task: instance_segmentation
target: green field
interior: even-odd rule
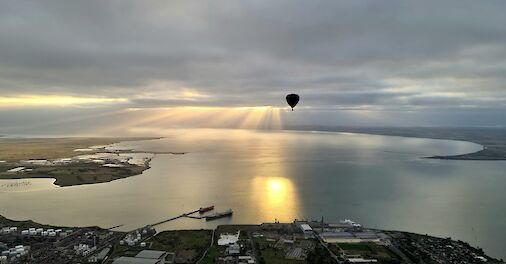
[[[205,251],[209,246],[211,242],[212,230],[178,230],[176,231],[166,231],[159,233],[148,241],[152,243],[151,249],[161,250],[176,253],[176,262],[194,262],[203,255]]]
[[[220,254],[218,247],[215,243],[209,250],[205,256],[198,264],[212,264],[216,261],[214,261]]]
[[[195,249],[204,251],[211,243],[211,238],[212,230],[177,230],[175,231],[164,231],[158,234],[154,237],[148,241],[153,243],[152,247],[157,249],[166,251],[173,252],[180,250],[191,249]]]
[[[284,249],[276,248],[273,247],[276,242],[270,242],[263,238],[255,238],[254,240],[256,249],[258,250],[260,259],[263,259],[264,263],[269,264],[302,264],[307,263],[306,261],[292,260],[285,258],[286,253]]]
[[[378,259],[380,263],[395,263],[400,260],[398,256],[384,246],[373,243],[338,243],[337,246],[343,250],[347,255],[360,255],[364,257]]]
[[[261,251],[261,256],[264,260],[266,264],[300,264],[307,263],[306,261],[302,261],[285,259],[285,254],[284,250],[275,249],[271,248],[268,248]]]

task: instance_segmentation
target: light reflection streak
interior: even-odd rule
[[[287,173],[286,162],[283,160],[286,156],[285,150],[282,143],[278,139],[270,137],[259,137],[256,141],[256,147],[252,148],[254,159],[254,173],[258,176],[253,179],[252,184],[253,195],[251,201],[259,211],[263,221],[272,221],[276,220],[283,221],[293,221],[295,216],[299,215],[299,204],[298,193],[295,185],[291,179],[287,177]]]

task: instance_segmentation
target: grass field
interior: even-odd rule
[[[387,248],[383,246],[372,243],[339,243],[338,246],[348,255],[360,255],[365,257],[374,258],[380,260],[380,263],[389,262],[400,259],[399,257]]]
[[[176,262],[180,263],[185,262],[192,263],[202,256],[204,252],[210,244],[212,232],[211,230],[177,230],[175,231],[166,231],[159,233],[148,241],[152,243],[151,249],[153,249],[176,253]]]
[[[302,261],[285,259],[285,254],[284,250],[269,248],[268,248],[261,251],[262,257],[265,261],[266,264],[302,264],[307,263],[306,261]]]
[[[191,249],[200,249],[205,250],[209,245],[211,241],[212,230],[177,230],[175,231],[164,231],[158,234],[154,237],[148,241],[153,243],[153,247],[160,250],[170,251],[172,252],[180,250]]]
[[[286,259],[285,257],[286,253],[284,249],[280,248],[273,248],[275,242],[270,242],[263,238],[253,238],[257,249],[260,253],[261,259],[262,257],[266,264],[303,264],[308,262],[306,261],[294,260]]]
[[[212,264],[214,263],[216,258],[220,255],[220,253],[216,244],[214,244],[209,250],[206,255],[199,263],[200,264]]]

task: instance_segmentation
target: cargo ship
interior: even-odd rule
[[[198,212],[201,214],[202,214],[209,211],[214,210],[214,205],[207,207],[202,208],[204,207],[199,208]]]
[[[229,210],[220,213],[216,213],[206,216],[205,217],[206,221],[212,220],[225,217],[231,216],[233,213],[232,209],[227,209]]]

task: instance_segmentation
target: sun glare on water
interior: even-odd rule
[[[253,180],[252,186],[255,193],[262,194],[252,198],[258,206],[259,210],[263,215],[263,219],[275,220],[276,219],[280,221],[293,221],[292,216],[297,214],[299,209],[298,198],[294,184],[289,178],[277,177],[258,177]]]

